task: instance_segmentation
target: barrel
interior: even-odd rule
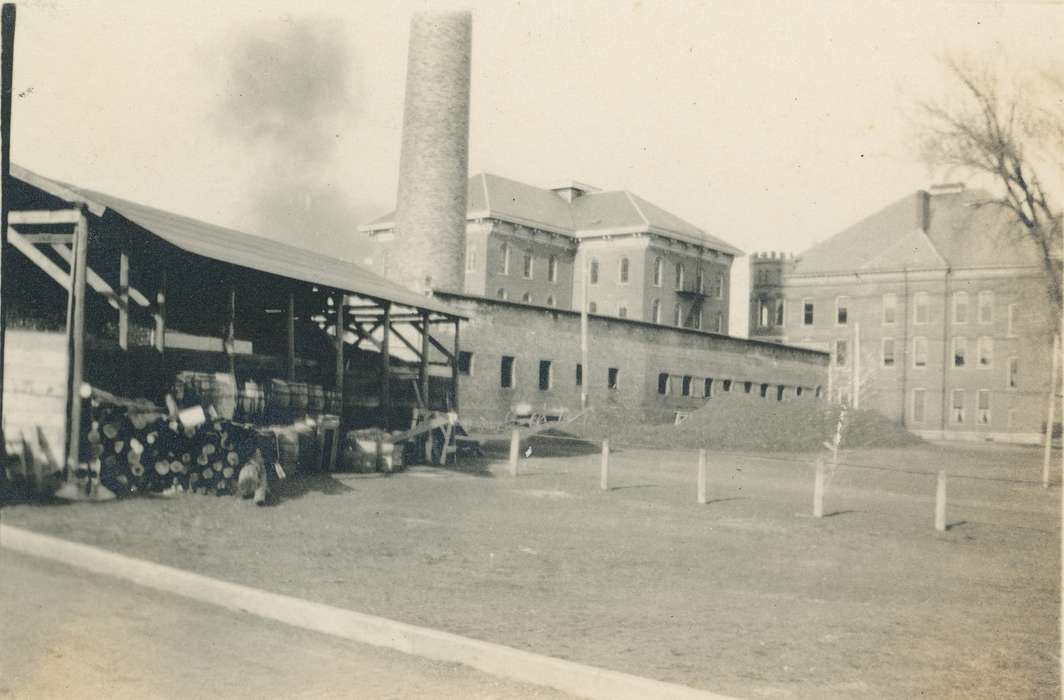
[[[309,413],[319,414],[325,412],[325,394],[322,386],[312,384],[307,386],[307,409]]]
[[[227,373],[216,373],[212,376],[210,397],[210,401],[220,417],[231,420],[236,410],[237,400],[237,390],[235,378]]]
[[[292,407],[291,388],[289,383],[283,380],[277,379],[272,379],[271,383],[268,403],[271,408],[287,409]]]
[[[308,387],[306,383],[300,382],[289,382],[291,407],[297,410],[306,410],[308,405]]]
[[[324,412],[328,414],[337,415],[341,414],[341,392],[336,389],[327,389],[324,393]]]
[[[254,380],[247,380],[243,385],[239,393],[239,407],[242,414],[247,417],[259,416],[264,410],[263,390]]]

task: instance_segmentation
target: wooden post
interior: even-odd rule
[[[129,310],[129,255],[124,245],[120,253],[119,269],[119,285],[118,292],[119,312],[118,345],[123,350],[128,350]]]
[[[422,344],[421,347],[421,359],[419,371],[419,376],[424,407],[426,411],[431,411],[429,371],[430,339],[431,328],[429,320],[429,312],[424,310],[421,314]]]
[[[608,490],[609,454],[609,440],[605,439],[602,443],[601,460],[600,487],[601,490]]]
[[[16,6],[12,3],[4,3],[0,12],[0,78],[0,389],[4,386],[5,348],[7,293],[5,289],[11,286],[7,272],[8,248],[8,214],[10,203],[7,196],[9,191],[12,89]],[[5,451],[5,443],[3,433],[3,392],[0,390],[0,455]]]
[[[945,471],[939,471],[937,479],[935,516],[935,530],[943,533],[946,529],[946,483],[947,479]]]
[[[71,322],[68,328],[70,351],[69,415],[67,457],[68,466],[71,471],[78,468],[79,458],[82,398],[80,392],[84,371],[84,339],[88,229],[87,211],[82,205],[74,236],[74,257],[71,273]]]
[[[346,295],[340,292],[336,306],[336,317],[335,324],[336,332],[335,345],[336,359],[334,381],[334,388],[340,392],[340,405],[342,414],[343,398],[344,372],[344,348],[345,322],[346,308],[345,303]]]
[[[816,467],[814,485],[814,494],[813,515],[817,518],[822,518],[824,514],[823,504],[824,496],[824,486],[825,472],[823,458],[818,456],[816,463]]]
[[[228,302],[225,347],[229,366],[229,374],[233,377],[234,385],[234,389],[236,387],[235,356],[235,351],[236,295],[235,283],[230,285],[228,292]]]
[[[588,405],[589,391],[588,393],[589,369],[588,309],[588,285],[589,265],[586,259],[582,266],[582,291],[580,325],[581,331],[581,409],[586,409]]]
[[[860,392],[861,388],[860,367],[860,326],[859,322],[854,322],[853,347],[852,378],[852,407],[857,410],[860,406]]]
[[[160,354],[164,354],[165,350],[166,314],[167,272],[165,267],[160,271],[159,288],[156,295],[156,307],[155,320],[156,324],[155,333],[155,345],[156,349]]]
[[[287,346],[286,360],[287,374],[288,381],[293,382],[296,378],[295,328],[295,295],[294,291],[289,291],[288,296],[288,302],[286,318]]]
[[[391,406],[390,391],[390,354],[391,306],[389,302],[384,302],[384,315],[382,339],[380,346],[380,406],[386,428],[388,426]]]
[[[1049,467],[1051,458],[1053,425],[1055,420],[1055,411],[1060,344],[1060,335],[1054,335],[1053,348],[1051,359],[1051,374],[1052,378],[1050,383],[1044,444],[1042,484],[1045,489],[1049,487]]]
[[[452,362],[452,409],[455,413],[459,413],[459,391],[460,375],[459,368],[460,340],[459,336],[460,330],[460,320],[456,318],[454,322],[454,342]]]
[[[707,504],[706,488],[707,452],[705,448],[699,449],[698,458],[697,491],[697,503],[703,505]]]
[[[516,477],[518,472],[518,461],[520,442],[520,434],[518,429],[514,428],[511,433],[511,437],[509,459],[510,476]]]

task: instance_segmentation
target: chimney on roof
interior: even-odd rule
[[[934,196],[948,194],[955,194],[963,192],[965,189],[965,183],[961,182],[955,182],[951,183],[941,183],[930,186],[930,195]]]
[[[550,189],[556,194],[570,203],[576,199],[586,194],[601,191],[597,188],[577,181],[571,181],[570,183]]]
[[[919,230],[926,232],[928,231],[930,222],[930,193],[924,190],[920,190],[916,192],[915,202],[916,200],[915,221],[916,225]]]

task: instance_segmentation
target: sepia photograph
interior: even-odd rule
[[[583,0],[187,0],[18,0],[0,8],[0,698],[240,698],[712,700],[1062,700],[1062,520],[1064,516],[1064,0]]]

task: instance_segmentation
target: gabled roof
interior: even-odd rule
[[[110,210],[157,237],[189,253],[279,276],[329,287],[346,292],[457,317],[464,317],[461,313],[438,301],[383,278],[356,264],[270,239],[230,229],[46,178],[12,163],[10,167],[13,177],[66,201],[86,204],[94,215],[101,216]]]
[[[480,173],[469,178],[467,218],[493,218],[580,238],[611,234],[647,232],[699,244],[732,255],[743,255],[742,251],[642,198],[627,191],[589,191],[570,202],[552,191],[489,173]],[[395,211],[358,228],[364,232],[388,230],[394,227]]]
[[[809,249],[799,256],[792,271],[796,275],[841,274],[859,271],[874,271],[1019,266],[1038,264],[1037,252],[1029,240],[1021,235],[1009,212],[993,202],[993,197],[987,191],[976,189],[937,194],[920,191],[904,197]]]

